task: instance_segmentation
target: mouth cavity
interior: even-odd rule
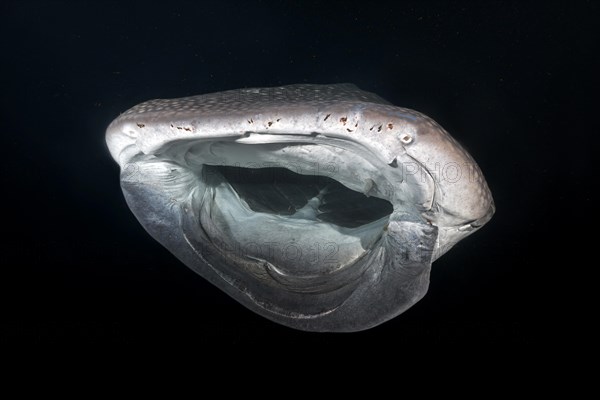
[[[342,146],[308,143],[298,139],[292,141],[259,143],[250,134],[251,144],[237,141],[203,141],[186,145],[187,150],[173,149],[172,154],[184,154],[183,161],[186,169],[196,176],[194,189],[188,197],[196,222],[186,224],[201,232],[226,260],[237,260],[236,265],[265,284],[273,285],[290,292],[326,292],[347,284],[358,277],[367,265],[365,256],[377,245],[384,232],[394,208],[390,194],[381,190],[389,178],[385,173],[393,167],[368,159],[350,144]],[[240,272],[225,266],[221,270],[236,275]]]
[[[345,228],[356,228],[386,217],[392,213],[393,207],[389,201],[374,197],[369,197],[362,193],[349,189],[334,179],[326,176],[314,175],[303,175],[282,167],[249,168],[237,166],[205,166],[205,174],[220,174],[238,195],[243,205],[255,212],[264,213],[285,217],[330,223]]]

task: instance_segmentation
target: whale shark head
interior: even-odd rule
[[[298,329],[313,331],[356,331],[370,328],[401,314],[426,294],[432,262],[486,223],[494,213],[494,203],[484,177],[474,160],[443,128],[422,113],[392,105],[376,95],[349,84],[330,85],[306,85],[234,90],[184,98],[151,100],[131,108],[112,122],[106,131],[106,140],[111,154],[121,167],[121,185],[128,205],[146,230],[187,266],[255,312],[274,321]]]

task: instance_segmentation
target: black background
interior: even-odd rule
[[[595,132],[598,36],[593,25],[600,15],[594,2],[527,3],[419,1],[411,2],[232,2],[113,2],[3,1],[1,6],[2,80],[1,110],[4,157],[2,296],[0,338],[5,342],[144,343],[309,344],[352,344],[393,340],[398,346],[437,343],[456,345],[535,344],[547,338],[570,312],[561,307],[577,293],[582,274],[578,255],[590,250],[583,239],[574,247],[575,224],[592,219],[592,139]],[[433,264],[430,290],[424,299],[400,317],[369,331],[353,334],[310,334],[281,327],[252,313],[193,273],[145,233],[126,206],[120,190],[118,168],[105,147],[104,132],[111,120],[133,105],[152,98],[171,98],[245,87],[304,83],[353,83],[400,106],[416,109],[434,118],[466,146],[482,168],[494,196],[498,211],[490,223]]]

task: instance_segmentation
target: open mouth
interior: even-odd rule
[[[181,228],[187,246],[192,248],[199,261],[208,266],[219,278],[254,305],[273,315],[294,320],[319,318],[335,311],[356,293],[365,273],[381,274],[384,260],[399,251],[397,243],[389,238],[389,225],[394,216],[415,214],[414,206],[398,188],[390,190],[392,183],[401,181],[398,165],[391,166],[376,158],[370,157],[369,149],[348,141],[333,139],[317,134],[288,141],[286,135],[271,137],[257,133],[250,133],[238,140],[209,140],[176,142],[155,155],[140,155],[135,158],[136,170],[140,174],[135,182],[123,180],[123,188],[131,208],[147,227],[148,211],[137,209],[149,196],[144,182],[166,194],[169,213],[178,205],[182,209]],[[408,280],[420,279],[429,269],[429,257]],[[431,228],[417,218],[413,223]],[[434,239],[426,244],[431,247],[436,237],[429,235]],[[400,246],[413,245],[408,241]],[[160,215],[161,219],[173,218]]]
[[[398,199],[393,192],[381,190],[387,187],[395,168],[368,160],[353,151],[353,145],[340,142],[333,146],[322,144],[323,139],[314,134],[308,139],[274,143],[259,134],[247,134],[243,140],[248,143],[222,140],[179,143],[158,156],[149,158],[148,162],[155,167],[147,168],[141,160],[140,170],[156,170],[157,159],[169,163],[168,173],[161,178],[161,185],[172,188],[169,192],[189,210],[184,230],[188,243],[211,265],[218,265],[216,272],[229,283],[246,293],[258,304],[270,304],[269,308],[285,315],[313,315],[331,311],[346,299],[337,295],[327,298],[330,293],[344,291],[347,298],[367,266],[367,256],[380,242],[394,210],[392,202]],[[299,298],[287,303],[279,291],[271,296],[265,286],[292,295],[321,295],[315,307],[306,306]],[[215,248],[207,252],[207,245]]]
[[[297,276],[299,288],[288,284],[285,289],[306,291],[308,281],[319,281],[319,277],[346,268],[368,251],[381,236],[394,206],[387,200],[372,196],[368,192],[376,192],[375,183],[365,183],[385,180],[384,175],[365,177],[363,168],[370,163],[352,155],[353,163],[362,165],[360,173],[347,170],[342,174],[339,167],[342,156],[350,157],[347,150],[312,144],[293,143],[264,145],[215,142],[192,146],[188,161],[200,152],[203,163],[211,162],[206,153],[219,156],[221,162],[237,165],[203,165],[201,176],[205,183],[206,215],[210,215],[219,241],[247,258],[266,261],[278,275]],[[346,282],[331,282],[335,288]],[[363,189],[365,193],[348,188]]]

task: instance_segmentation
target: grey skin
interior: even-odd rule
[[[440,126],[422,113],[392,105],[375,95],[350,84],[330,85],[297,85],[269,88],[235,90],[177,99],[151,100],[131,108],[112,122],[106,131],[106,140],[111,154],[121,167],[121,185],[128,205],[146,230],[186,265],[251,310],[275,322],[300,330],[350,332],[368,329],[399,315],[423,297],[428,288],[431,263],[463,238],[482,227],[494,213],[494,203],[480,169],[468,153]]]

